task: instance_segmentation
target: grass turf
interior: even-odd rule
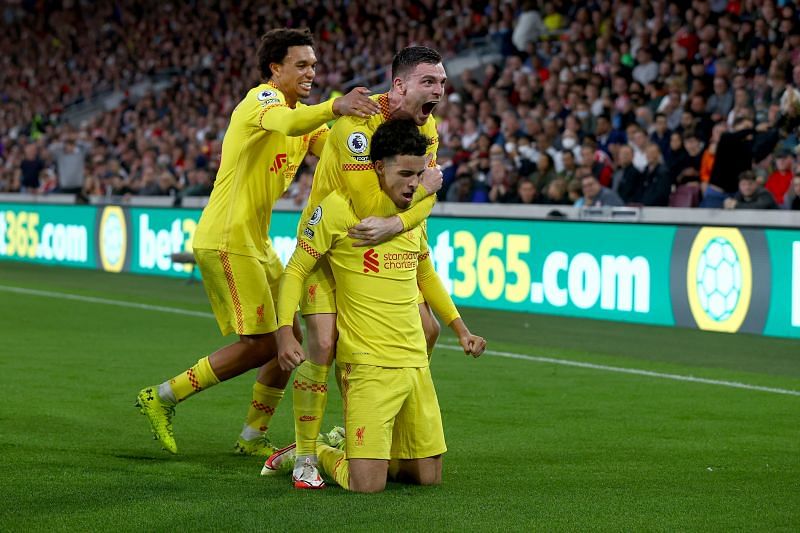
[[[800,397],[490,356],[473,361],[446,347],[435,352],[433,366],[448,441],[443,486],[420,488],[391,484],[383,495],[361,496],[335,488],[310,493],[292,489],[287,478],[259,478],[260,460],[233,455],[232,449],[249,401],[254,372],[198,395],[179,407],[174,426],[181,455],[171,456],[159,449],[133,404],[138,389],[168,379],[223,344],[213,319],[8,292],[1,287],[23,287],[209,312],[202,287],[167,279],[0,263],[0,384],[4,400],[1,412],[0,521],[3,530],[376,530],[732,530],[796,530],[800,524]],[[788,340],[466,309],[463,316],[475,332],[485,335],[494,350],[800,390],[800,343]],[[277,445],[292,440],[289,396],[272,421],[271,435]],[[325,427],[341,421],[341,406],[336,393],[330,395]],[[454,345],[453,337],[443,336],[442,345]]]

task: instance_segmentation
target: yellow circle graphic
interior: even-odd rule
[[[748,312],[752,293],[752,265],[748,247],[740,231],[734,228],[714,227],[705,227],[700,230],[695,238],[690,251],[687,269],[687,291],[690,310],[699,328],[703,330],[726,332],[735,332],[739,330]]]
[[[103,269],[109,272],[121,272],[125,263],[127,247],[127,228],[124,213],[121,207],[117,206],[106,206],[103,211],[98,230],[99,254]]]

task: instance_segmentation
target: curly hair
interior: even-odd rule
[[[372,146],[370,152],[370,158],[373,163],[380,160],[384,160],[399,155],[409,155],[420,156],[425,155],[428,144],[428,138],[420,132],[414,121],[409,119],[394,119],[381,124],[376,130],[372,137]]]
[[[295,29],[278,28],[269,31],[263,35],[257,53],[259,70],[264,79],[270,79],[272,75],[270,67],[270,63],[282,63],[288,53],[288,49],[293,46],[314,46],[314,41],[311,33],[309,29]]]

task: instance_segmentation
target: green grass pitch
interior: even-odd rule
[[[728,382],[800,392],[800,342],[787,340],[466,309],[462,313],[473,331],[486,336],[494,353],[472,361],[453,349],[454,338],[445,332],[431,364],[443,413],[448,446],[442,486],[421,488],[391,484],[385,493],[368,496],[350,494],[336,487],[317,492],[294,491],[287,478],[260,478],[260,460],[233,455],[232,449],[248,406],[254,371],[203,393],[178,406],[174,429],[181,454],[172,456],[160,450],[133,404],[138,389],[169,378],[229,341],[220,337],[201,287],[178,280],[0,263],[0,458],[0,531],[234,531],[515,530],[708,531],[800,529],[800,395],[726,386]],[[289,394],[270,427],[275,444],[292,440]],[[330,397],[325,427],[341,422],[341,404],[335,391]],[[201,312],[194,316],[128,306],[137,303]],[[541,357],[595,364],[595,369],[524,358]],[[712,384],[669,379],[662,375],[693,376],[726,383]],[[619,373],[605,367],[645,370],[656,375]],[[35,289],[48,294],[15,293],[12,288]],[[91,297],[97,301],[66,299],[61,294]]]

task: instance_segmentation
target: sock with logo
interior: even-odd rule
[[[332,478],[344,489],[349,490],[349,464],[344,451],[329,446],[324,444],[319,444],[316,449],[317,456],[319,457],[319,463],[323,471],[328,477]]]
[[[319,365],[307,360],[297,368],[293,385],[293,406],[297,447],[296,456],[315,456],[316,440],[320,431],[327,400],[327,383],[330,367],[325,365]]]
[[[193,366],[184,372],[165,382],[159,386],[159,395],[162,401],[173,405],[183,401],[196,393],[211,387],[219,383],[219,380],[213,371],[209,362],[208,357],[203,357]]]
[[[249,441],[261,437],[268,429],[271,420],[281,400],[284,396],[284,390],[272,387],[256,382],[253,386],[253,396],[247,413],[246,420],[241,433],[241,438]]]

